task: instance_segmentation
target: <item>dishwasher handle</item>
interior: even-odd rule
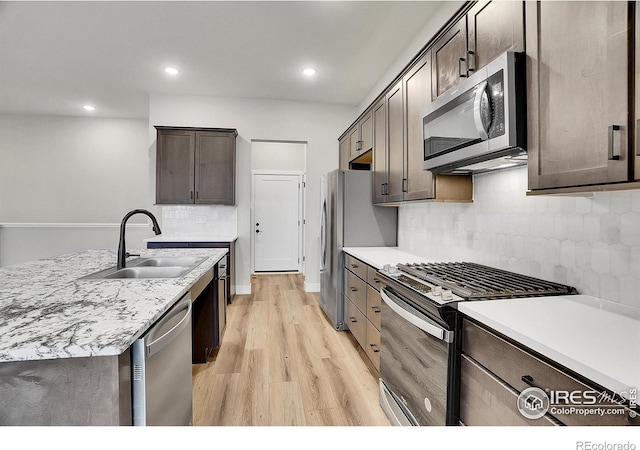
[[[453,332],[445,329],[433,321],[421,315],[420,317],[408,311],[404,307],[400,305],[400,300],[397,301],[393,299],[394,295],[383,288],[380,291],[382,300],[396,313],[401,317],[418,328],[438,339],[449,343],[453,343],[454,334]]]
[[[165,315],[154,327],[154,329],[159,329],[169,321],[175,318],[178,314],[183,313],[183,317],[170,329],[165,333],[159,337],[155,338],[153,335],[153,328],[149,335],[151,342],[147,343],[145,339],[145,355],[149,357],[158,352],[174,339],[179,334],[184,330],[184,328],[190,325],[191,312],[192,308],[190,294],[188,293],[171,309],[169,314]]]

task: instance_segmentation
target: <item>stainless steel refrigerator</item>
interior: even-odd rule
[[[349,170],[335,170],[321,177],[321,216],[320,277],[321,281],[320,304],[323,310],[338,331],[348,329],[345,323],[345,305],[343,293],[344,277],[343,273],[344,261],[343,247],[377,247],[397,245],[397,207],[372,206],[372,175],[371,171]]]

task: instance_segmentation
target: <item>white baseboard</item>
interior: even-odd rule
[[[251,285],[237,285],[235,286],[236,290],[236,294],[241,295],[247,295],[251,294]]]
[[[320,292],[320,283],[305,283],[307,282],[304,283],[305,287],[305,292]]]

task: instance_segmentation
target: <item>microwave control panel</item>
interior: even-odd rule
[[[487,80],[487,90],[489,95],[492,114],[491,124],[488,131],[489,138],[500,136],[505,134],[505,119],[504,86],[504,71],[500,69],[500,71],[490,76]]]

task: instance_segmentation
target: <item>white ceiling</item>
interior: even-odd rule
[[[0,113],[80,115],[82,104],[93,103],[98,109],[92,114],[111,117],[147,118],[149,93],[226,96],[360,104],[401,52],[418,34],[442,3],[434,1],[304,1],[158,2],[154,1],[68,2],[47,1],[43,2],[0,2]],[[314,66],[319,72],[312,80],[302,76],[300,71],[307,66]],[[169,64],[182,70],[179,76],[171,78],[162,71]]]

